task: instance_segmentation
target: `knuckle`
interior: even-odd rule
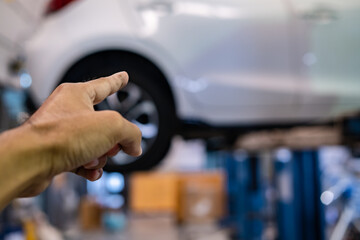
[[[115,111],[107,110],[109,111],[104,111],[105,114],[109,121],[112,125],[121,127],[123,124],[123,120],[124,120],[121,114],[116,111]]]
[[[70,88],[70,87],[72,83],[64,83],[60,84],[57,88],[58,90],[62,90]]]
[[[92,101],[94,101],[96,97],[96,92],[94,88],[91,83],[91,82],[92,81],[83,83],[84,88],[85,86],[85,91],[86,93]]]
[[[69,91],[70,89],[74,89],[75,88],[77,84],[75,83],[63,83],[59,85],[56,89],[58,92]]]
[[[118,112],[116,111],[109,111],[109,114],[113,120],[118,121],[122,121],[123,119],[122,115]]]

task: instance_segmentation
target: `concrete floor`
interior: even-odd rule
[[[131,217],[123,231],[119,232],[94,231],[84,232],[74,229],[65,234],[67,240],[80,240],[84,239],[89,240],[143,240],[145,239],[153,240],[225,240],[229,239],[227,230],[221,229],[213,223],[195,224],[188,224],[180,226],[175,223],[170,217]]]

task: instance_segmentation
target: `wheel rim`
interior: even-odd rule
[[[159,122],[158,111],[155,103],[151,96],[143,89],[134,83],[129,83],[126,87],[111,95],[103,102],[97,105],[97,109],[102,110],[108,109],[117,111],[126,119],[138,126],[142,133],[142,140],[141,144],[143,152],[143,156],[152,147],[159,133]],[[139,157],[133,157],[126,154],[121,150],[117,155],[109,159],[110,164],[121,165],[129,164],[137,160]]]

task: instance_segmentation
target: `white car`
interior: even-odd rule
[[[130,74],[130,84],[123,90],[109,97],[97,109],[114,109],[138,125],[143,133],[144,156],[137,159],[129,158],[119,154],[110,161],[108,169],[118,171],[128,171],[152,167],[158,163],[166,153],[175,130],[179,130],[180,123],[195,123],[218,128],[237,128],[291,125],[329,118],[338,114],[360,108],[360,11],[360,1],[356,0],[144,0],[70,0],[64,1],[52,0],[46,20],[26,45],[28,68],[33,78],[31,90],[36,103],[40,104],[59,83],[83,81],[125,70]]]

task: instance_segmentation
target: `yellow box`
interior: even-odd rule
[[[162,173],[158,172],[142,173],[136,173],[132,175],[130,179],[129,203],[131,210],[135,213],[167,213],[174,214],[179,221],[190,222],[201,222],[218,220],[224,215],[225,193],[224,187],[225,183],[224,174],[218,170],[217,172],[204,172],[182,173]]]
[[[185,222],[205,222],[218,220],[224,216],[225,208],[225,180],[223,172],[198,172],[196,173],[185,173],[180,175],[180,202],[178,216],[178,220]]]
[[[179,179],[177,173],[136,173],[131,176],[130,187],[130,206],[133,212],[138,213],[171,213],[176,214],[178,210],[179,202],[179,188],[178,183]]]

